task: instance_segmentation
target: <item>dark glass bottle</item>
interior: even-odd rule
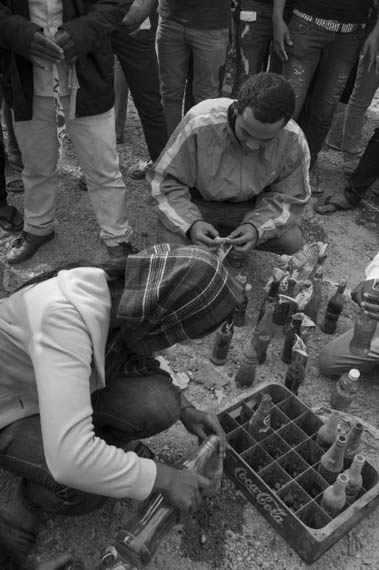
[[[350,350],[353,355],[363,356],[367,355],[370,349],[372,339],[377,327],[378,322],[364,313],[365,309],[361,307],[356,318],[353,335],[350,345]],[[378,300],[370,299],[370,303],[379,304],[379,279],[374,281],[371,292]]]
[[[350,371],[343,373],[339,379],[335,383],[330,396],[330,404],[331,408],[342,411],[346,411],[354,399],[359,387],[360,372],[356,369],[351,369]]]
[[[292,359],[292,352],[293,344],[295,340],[295,335],[300,336],[301,326],[304,315],[303,313],[295,313],[291,318],[289,325],[286,330],[281,358],[285,363],[289,364]]]
[[[163,537],[178,521],[180,517],[180,511],[166,502],[164,496],[160,493],[153,493],[147,500],[142,503],[136,514],[129,519],[124,528],[117,533],[115,547],[123,560],[138,568],[144,568],[152,559]],[[179,462],[180,468],[196,471],[211,480],[211,485],[206,491],[207,496],[215,494],[221,486],[222,470],[222,461],[219,457],[218,452],[220,441],[219,436],[211,435],[200,446]]]
[[[293,393],[297,396],[300,385],[305,381],[305,369],[308,358],[305,345],[301,338],[297,335],[295,335],[295,339],[292,351],[292,358],[287,370],[284,383],[285,387],[289,389]]]
[[[240,359],[240,365],[236,375],[235,380],[238,385],[246,387],[252,385],[255,379],[256,367],[258,364],[258,356],[256,348],[256,344],[257,340],[255,331],[254,330],[248,341],[245,345]]]
[[[339,474],[336,480],[333,484],[326,488],[322,496],[321,505],[326,512],[333,518],[337,516],[343,509],[346,504],[347,500],[346,495],[346,487],[348,482],[348,478],[346,474]]]
[[[295,293],[297,285],[297,281],[295,276],[289,276],[287,282],[287,288],[282,294],[279,287],[279,299],[275,307],[273,318],[274,323],[280,326],[284,325],[288,322],[292,315],[292,314],[296,312],[297,304],[295,300]]]
[[[356,422],[352,427],[347,435],[347,441],[345,453],[345,459],[352,459],[359,450],[361,438],[363,431],[363,426],[360,422]]]
[[[270,303],[271,304],[267,304],[264,315],[260,321],[255,328],[256,346],[257,356],[259,365],[265,362],[267,354],[267,350],[272,338],[273,330],[273,319],[274,305]]]
[[[325,480],[332,484],[336,479],[338,474],[342,472],[344,464],[344,456],[346,445],[346,437],[339,434],[331,447],[322,455],[318,470]]]
[[[322,298],[322,290],[323,268],[319,267],[316,272],[312,281],[313,287],[312,295],[310,300],[307,304],[304,309],[304,313],[316,324],[319,310]]]
[[[270,433],[271,429],[271,411],[273,407],[272,397],[268,394],[263,394],[262,399],[257,409],[254,413],[250,419],[248,426],[248,431],[253,438],[257,441],[259,441],[265,437]]]
[[[358,454],[354,456],[352,463],[348,469],[344,472],[347,476],[348,480],[346,488],[346,493],[347,501],[350,505],[355,501],[363,485],[362,470],[364,466],[365,462],[365,458],[362,454]]]
[[[324,319],[321,325],[321,330],[328,334],[333,334],[336,330],[337,322],[340,315],[342,311],[345,301],[344,293],[347,283],[347,277],[343,277],[340,281],[338,285],[336,293],[330,298],[328,302]]]
[[[332,410],[332,412],[327,421],[327,422],[322,425],[317,432],[316,443],[325,450],[329,449],[337,437],[338,435],[338,426],[340,418],[340,414],[336,410]]]
[[[222,365],[226,363],[227,359],[228,352],[230,347],[233,335],[233,322],[229,322],[225,321],[218,329],[215,334],[213,346],[211,355],[210,360],[216,365]]]
[[[273,280],[270,285],[268,292],[261,305],[259,310],[258,319],[258,323],[263,318],[267,305],[267,304],[271,304],[275,306],[278,301],[279,297],[278,293],[280,282]]]
[[[239,327],[244,326],[246,318],[246,312],[248,304],[249,299],[247,293],[247,277],[244,273],[240,273],[235,277],[240,283],[242,287],[242,293],[243,297],[241,302],[236,306],[233,317],[234,326]]]

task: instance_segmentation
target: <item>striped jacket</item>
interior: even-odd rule
[[[245,220],[257,228],[260,243],[279,236],[288,227],[295,224],[311,195],[309,180],[309,150],[304,134],[294,121],[290,120],[270,145],[258,152],[246,152],[235,137],[233,126],[234,101],[226,97],[204,101],[192,108],[177,127],[165,148],[147,176],[152,192],[151,203],[163,224],[172,231],[185,235],[194,222],[202,218],[198,209],[191,201],[190,189],[196,188],[205,201],[216,201],[243,202],[256,197],[254,209],[246,215]]]

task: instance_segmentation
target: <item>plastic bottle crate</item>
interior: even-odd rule
[[[307,564],[312,563],[361,520],[379,505],[379,474],[367,460],[362,471],[363,487],[355,502],[333,518],[321,507],[322,492],[329,485],[317,471],[323,451],[315,441],[318,429],[324,423],[306,405],[281,384],[267,384],[217,414],[227,435],[228,449],[224,465],[225,473],[245,495],[252,505],[258,509],[268,521]],[[263,393],[269,393],[273,399],[274,405],[271,415],[271,429],[265,438],[257,442],[247,431],[249,419],[259,404]],[[345,461],[344,469],[350,465],[351,461]]]

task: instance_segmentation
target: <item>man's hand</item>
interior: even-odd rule
[[[234,230],[228,237],[229,243],[233,245],[234,250],[239,253],[245,253],[254,248],[258,240],[258,233],[256,229],[253,225],[247,223],[241,225]]]
[[[274,20],[273,25],[274,50],[283,62],[288,60],[288,54],[287,56],[286,46],[293,46],[292,40],[290,36],[289,30],[287,25],[283,19]]]
[[[75,61],[78,55],[76,46],[68,32],[60,29],[56,34],[55,41],[59,47],[63,50],[65,60],[71,62]]]
[[[193,244],[196,245],[205,247],[211,251],[215,251],[219,248],[220,243],[214,241],[219,235],[218,231],[211,224],[201,220],[194,223],[190,229],[189,236]]]
[[[368,58],[368,65],[367,70],[370,71],[374,68],[377,74],[379,74],[379,25],[377,25],[372,31],[367,38],[362,49],[361,53],[360,58]]]
[[[373,293],[372,287],[375,280],[371,279],[371,280],[364,281],[358,284],[358,286],[352,291],[351,296],[354,302],[355,302],[361,307],[362,307],[369,318],[379,321],[379,309],[378,298],[377,294]]]
[[[226,454],[226,437],[221,425],[216,415],[214,414],[201,411],[193,407],[187,407],[183,411],[180,417],[183,424],[189,433],[196,435],[202,442],[210,435],[214,434],[220,437],[219,457],[223,459]]]
[[[47,69],[40,60],[53,64],[58,63],[64,59],[64,52],[62,48],[53,41],[46,37],[43,33],[38,31],[33,36],[29,47],[30,58],[36,65],[44,69]]]
[[[184,512],[195,511],[200,508],[202,500],[200,489],[210,487],[210,480],[194,471],[177,469],[177,468],[161,463],[157,463],[157,474],[153,489],[154,491],[162,493],[170,504]]]

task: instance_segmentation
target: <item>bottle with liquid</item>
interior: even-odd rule
[[[343,277],[340,281],[338,285],[336,293],[329,299],[327,306],[326,311],[323,322],[321,325],[321,330],[327,334],[331,334],[335,333],[338,319],[342,311],[345,301],[344,293],[347,283],[347,277]]]
[[[316,442],[325,451],[330,448],[333,443],[336,439],[338,435],[338,426],[340,418],[340,414],[336,410],[332,410],[332,412],[327,421],[319,429],[317,433]]]
[[[363,426],[360,422],[356,422],[352,427],[347,435],[347,441],[345,453],[345,459],[352,459],[359,450],[361,438],[363,431]]]
[[[304,315],[303,313],[295,313],[291,318],[289,325],[286,330],[281,358],[285,363],[289,364],[292,359],[292,354],[293,344],[295,340],[295,335],[300,336],[301,326]]]
[[[296,395],[298,395],[299,386],[305,381],[305,369],[308,358],[308,354],[306,352],[306,347],[301,338],[297,335],[295,335],[295,340],[293,346],[292,353],[293,353],[291,361],[287,369],[284,384],[290,391]]]
[[[314,323],[317,323],[317,319],[320,306],[322,298],[322,287],[323,271],[323,267],[321,266],[317,269],[312,281],[313,289],[311,298],[304,308],[304,314],[308,316]]]
[[[271,428],[271,411],[273,407],[272,397],[268,394],[263,394],[261,401],[257,409],[254,413],[250,419],[248,426],[248,431],[253,438],[257,441],[259,441],[265,437],[270,434]]]
[[[337,479],[338,474],[342,472],[344,464],[344,455],[346,447],[346,436],[338,435],[331,447],[322,455],[318,470],[321,476],[330,483],[332,483]]]
[[[273,279],[269,287],[269,290],[260,307],[258,317],[258,324],[263,317],[267,306],[267,304],[271,304],[275,306],[278,301],[279,297],[278,293],[280,282]]]
[[[322,496],[321,505],[326,512],[333,518],[337,516],[341,512],[345,506],[347,501],[346,494],[346,487],[348,482],[348,478],[346,474],[339,474],[336,480],[333,484],[326,488]]]
[[[240,361],[240,365],[235,378],[236,383],[241,386],[245,387],[250,386],[254,383],[256,370],[256,366],[258,365],[258,354],[256,348],[256,343],[257,341],[255,332],[254,330],[250,337],[245,345],[242,353]]]
[[[343,473],[348,476],[348,480],[346,488],[346,495],[348,504],[352,504],[356,499],[362,487],[363,482],[362,475],[362,470],[365,463],[365,458],[362,454],[358,454],[354,456],[353,461],[350,467]]]
[[[361,307],[357,316],[355,323],[353,335],[350,345],[350,352],[355,355],[364,356],[368,354],[370,349],[372,339],[377,327],[378,321],[375,320],[366,315],[363,308]],[[376,299],[370,299],[370,303],[379,304],[379,279],[375,279],[372,287],[371,294],[375,296]]]
[[[359,388],[359,384],[360,372],[356,369],[352,369],[348,372],[344,372],[334,385],[330,397],[330,404],[331,408],[341,411],[346,411],[352,402]]]
[[[153,493],[147,500],[142,503],[136,514],[129,519],[124,528],[117,533],[115,546],[121,558],[137,568],[143,568],[151,561],[164,535],[180,520],[180,510],[166,502],[164,495],[160,493]],[[213,495],[218,491],[221,485],[222,473],[222,461],[219,457],[220,438],[215,435],[211,435],[196,449],[180,461],[177,465],[182,469],[192,470],[197,472],[211,480],[211,486],[201,494],[209,496]]]
[[[297,304],[295,300],[295,293],[297,286],[297,282],[296,278],[297,272],[293,273],[295,274],[290,275],[286,281],[287,286],[285,290],[282,290],[282,284],[280,285],[279,290],[279,298],[274,311],[273,320],[275,324],[281,326],[286,324],[290,319],[293,313],[295,313],[297,308]]]
[[[266,307],[265,312],[261,320],[255,328],[256,344],[256,348],[258,360],[259,365],[265,362],[267,354],[267,350],[272,338],[273,330],[273,319],[274,305],[270,303]]]
[[[211,355],[210,360],[216,365],[222,365],[226,363],[227,359],[228,352],[230,347],[233,335],[233,321],[229,322],[225,321],[218,329],[215,334],[213,346]]]
[[[242,295],[243,297],[241,302],[235,307],[233,318],[234,326],[239,327],[244,326],[246,318],[246,312],[248,304],[249,299],[247,293],[247,277],[244,273],[240,273],[236,275],[237,282],[239,281],[242,287]]]

